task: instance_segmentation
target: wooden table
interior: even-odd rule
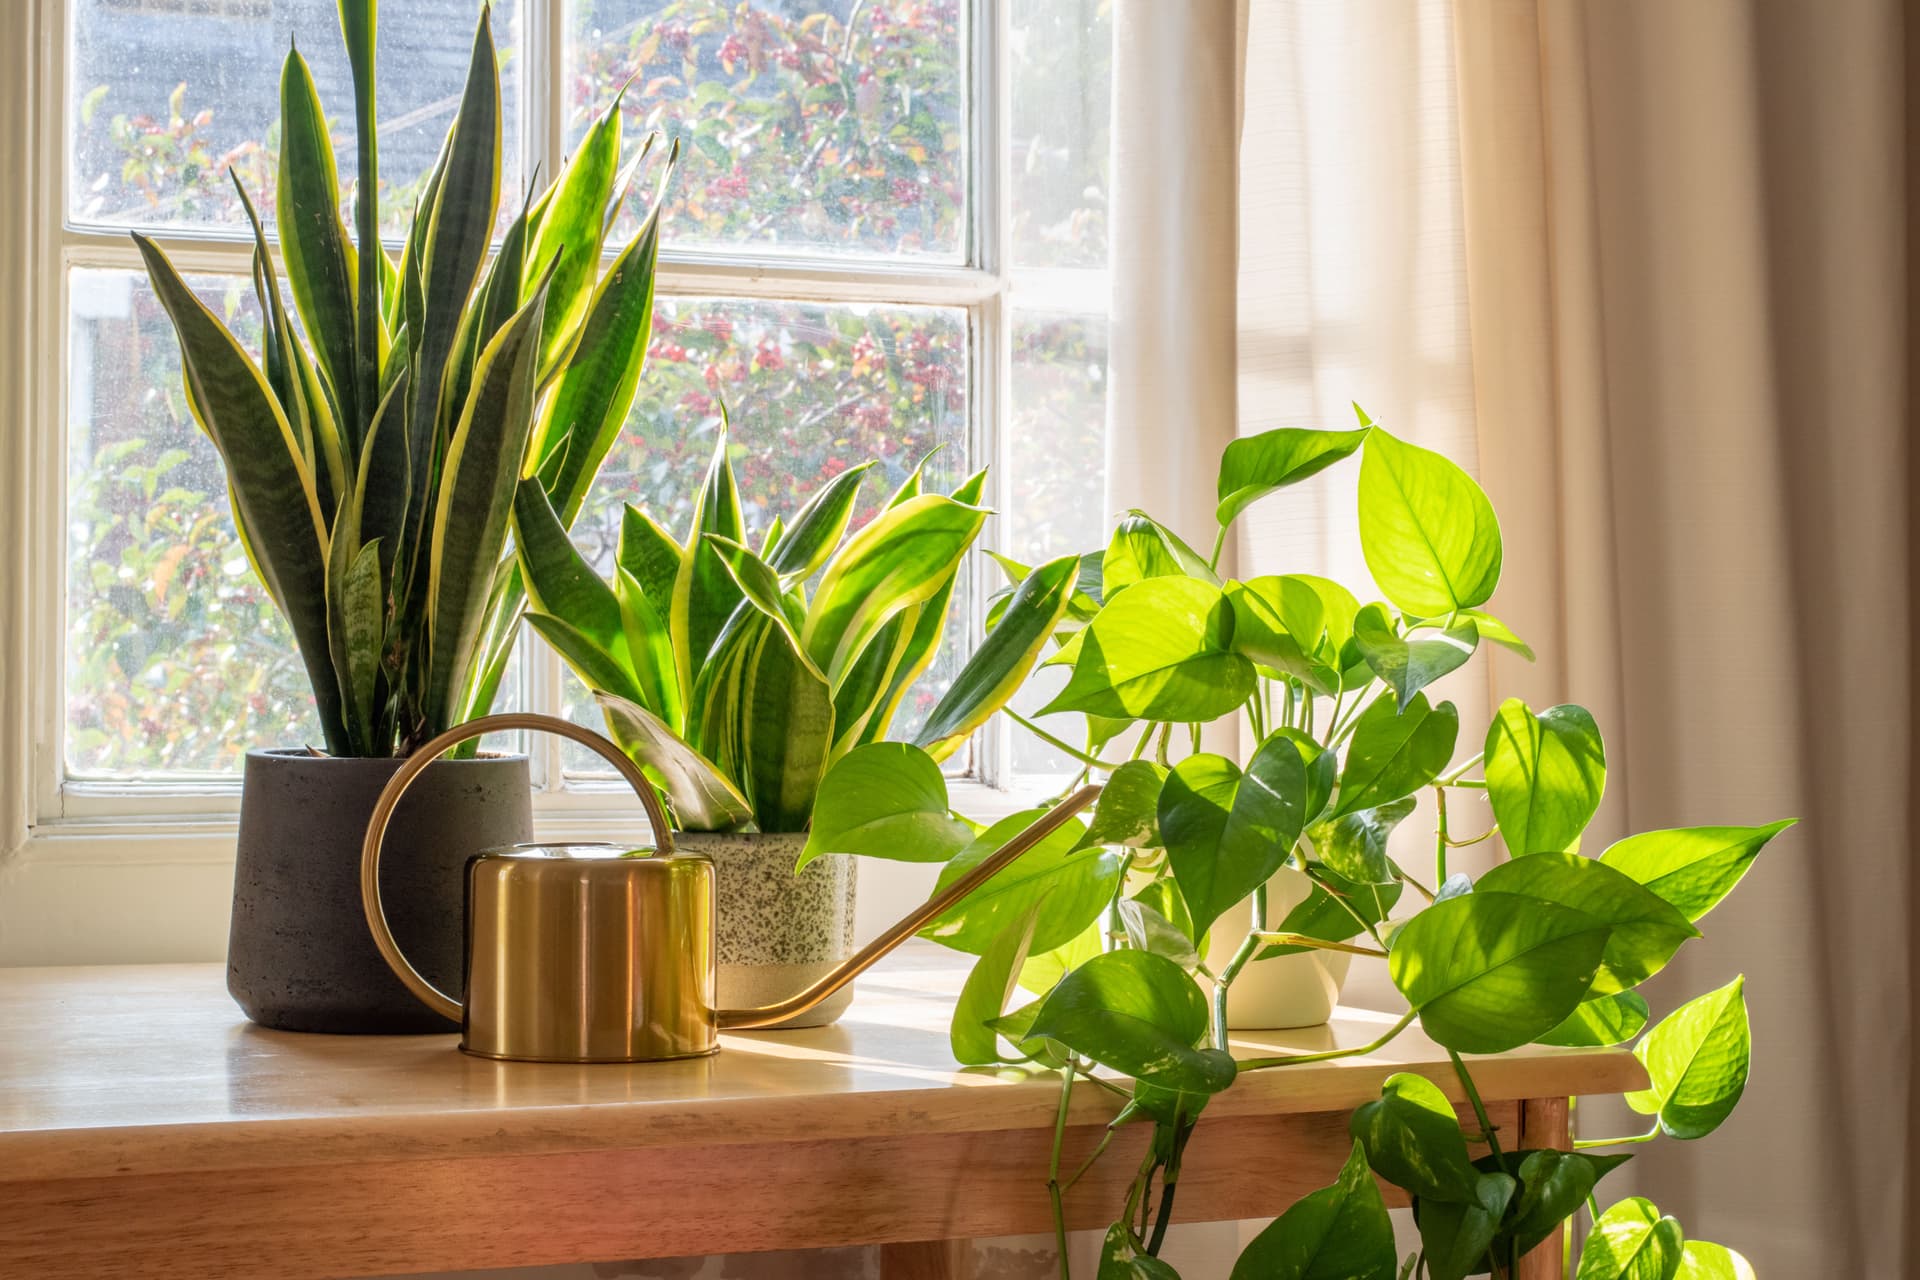
[[[931,947],[901,954],[862,980],[852,1012],[830,1029],[729,1035],[715,1059],[629,1067],[492,1063],[456,1053],[451,1037],[329,1037],[270,1032],[248,1025],[225,994],[221,969],[210,965],[0,970],[0,1276],[12,1280],[139,1275],[143,1280],[353,1276],[879,1243],[889,1277],[965,1275],[965,1239],[1051,1231],[1045,1175],[1058,1096],[1058,1078],[1016,1070],[956,1070],[947,1047],[947,1015],[965,970]],[[1206,1110],[1185,1162],[1174,1217],[1182,1221],[1269,1217],[1333,1177],[1347,1150],[1346,1116],[1396,1070],[1417,1070],[1455,1091],[1445,1054],[1412,1030],[1378,1054],[1249,1075]],[[1638,1063],[1620,1050],[1537,1050],[1475,1062],[1475,1077],[1510,1146],[1565,1142],[1568,1096],[1642,1086]],[[1148,1130],[1131,1125],[1066,1200],[1071,1228],[1104,1228],[1118,1213]],[[1375,1039],[1386,1018],[1345,1009],[1325,1028],[1244,1035],[1234,1047],[1249,1054],[1311,1051]],[[1067,1168],[1076,1167],[1115,1110],[1107,1092],[1083,1084],[1068,1115]],[[1543,1249],[1528,1276],[1558,1275],[1558,1255]]]

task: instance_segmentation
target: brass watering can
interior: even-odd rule
[[[1008,843],[808,988],[777,1004],[755,1009],[716,1009],[715,870],[709,858],[675,850],[669,823],[653,786],[627,756],[601,735],[565,720],[535,713],[486,716],[449,730],[419,747],[393,776],[378,799],[362,849],[362,901],[375,944],[395,974],[420,1001],[463,1028],[460,1049],[477,1056],[508,1060],[576,1063],[657,1061],[709,1055],[718,1049],[718,1031],[772,1026],[813,1008],[1048,836],[1094,800],[1100,788],[1087,785],[1062,801]],[[389,820],[405,791],[424,769],[454,746],[487,733],[518,730],[545,731],[582,744],[605,758],[639,795],[654,837],[652,845],[530,844],[479,851],[466,864],[466,1002],[438,990],[412,966],[392,937],[380,897],[379,862]]]

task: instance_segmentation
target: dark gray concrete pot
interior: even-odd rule
[[[252,1021],[275,1029],[358,1034],[447,1032],[459,1029],[426,1009],[394,976],[372,943],[361,903],[358,866],[366,828],[380,792],[401,764],[397,759],[318,758],[301,751],[253,751],[246,756],[228,959],[228,990]],[[419,776],[394,814],[382,856],[382,896],[396,940],[418,969],[444,992],[462,994],[465,870],[466,859],[483,849],[532,840],[529,771],[525,756],[492,756],[469,760],[440,760]]]

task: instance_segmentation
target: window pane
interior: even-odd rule
[[[271,218],[278,131],[280,73],[290,42],[298,40],[331,123],[341,182],[350,187],[355,164],[352,86],[334,0],[71,0],[73,52],[69,216],[78,221],[245,229],[245,219],[226,171],[237,170],[264,218]],[[383,222],[387,234],[403,233],[417,183],[433,162],[459,103],[481,0],[409,0],[381,7],[377,83]],[[494,33],[501,60],[504,109],[502,203],[517,212],[520,177],[518,48],[521,4],[507,0],[494,4]]]
[[[1014,264],[1018,267],[1105,266],[1107,259],[1107,207],[1110,167],[1111,0],[1025,0],[1010,6],[1011,151]]]
[[[715,448],[722,399],[729,409],[736,471],[750,540],[756,547],[773,517],[790,517],[818,487],[847,466],[874,459],[855,520],[864,525],[921,459],[937,448],[925,471],[927,486],[950,491],[971,470],[967,416],[968,336],[966,314],[955,308],[855,306],[713,298],[664,299],[656,312],[649,363],[628,422],[573,530],[575,544],[605,572],[613,562],[624,503],[641,505],[677,536],[685,537],[695,489]],[[912,731],[958,669],[957,646],[968,633],[969,601],[957,592],[944,655],[915,687],[895,724],[895,736]],[[568,676],[570,710],[583,724],[600,724],[585,691]],[[568,771],[604,772],[589,753],[568,749]]]
[[[966,69],[962,4],[948,0],[571,0],[568,19],[569,137],[578,138],[589,115],[632,77],[623,105],[636,130],[658,128],[681,140],[683,151],[664,234],[675,245],[961,258],[965,219],[964,113]]]
[[[247,748],[320,741],[307,681],[287,627],[254,577],[231,524],[224,476],[216,452],[185,409],[177,347],[167,319],[141,273],[83,270],[70,273],[66,756],[70,773],[85,775],[235,768]],[[258,341],[259,312],[253,290],[239,277],[190,278],[190,284],[251,345]]]
[[[1094,550],[1104,545],[1111,523],[1105,504],[1106,321],[1104,317],[1027,311],[1015,313],[1012,338],[1012,409],[1005,523],[1009,553],[1024,563],[1035,564],[1060,555]],[[1015,726],[1012,765],[1016,773],[1065,773],[1077,770],[1078,763]],[[1039,668],[1016,698],[1014,708],[1029,716],[1054,696],[1065,682],[1067,668]],[[1076,741],[1083,728],[1080,716],[1061,716],[1046,726],[1057,735]]]

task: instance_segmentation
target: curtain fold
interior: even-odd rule
[[[1656,1143],[1629,1167],[1638,1187],[1700,1235],[1740,1247],[1764,1275],[1915,1275],[1908,1238],[1912,723],[1904,30],[1895,0],[1807,3],[1461,0],[1456,17],[1476,415],[1483,474],[1504,521],[1509,559],[1498,607],[1543,653],[1535,668],[1496,658],[1492,693],[1589,704],[1610,734],[1610,792],[1593,840],[1660,826],[1801,817],[1650,993],[1658,1009],[1746,972],[1757,1060],[1742,1108],[1705,1143]]]

